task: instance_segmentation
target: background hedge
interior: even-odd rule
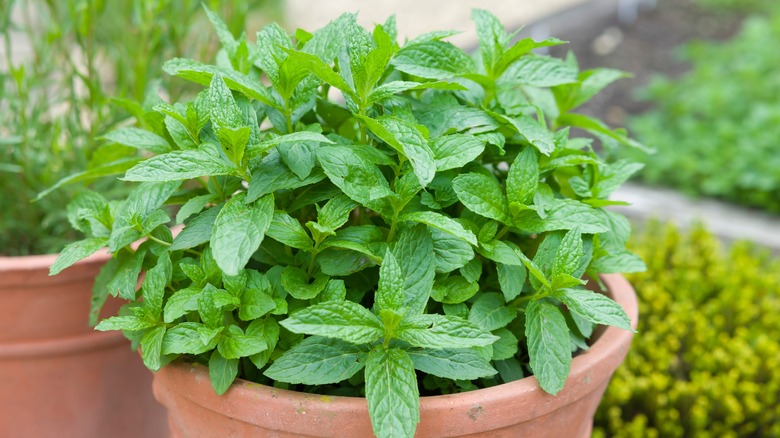
[[[641,142],[657,149],[657,153],[645,158],[647,164],[640,177],[649,183],[670,186],[689,194],[716,197],[780,213],[780,155],[777,150],[780,133],[780,61],[776,42],[780,40],[780,2],[775,2],[773,8],[756,6],[756,15],[745,22],[739,35],[727,42],[696,42],[688,44],[680,52],[683,59],[692,64],[692,70],[679,79],[657,78],[639,94],[653,103],[655,108],[632,120],[629,127]]]
[[[639,328],[626,361],[617,371],[605,395],[596,417],[594,437],[780,437],[780,260],[747,243],[737,243],[726,253],[714,236],[699,228],[684,236],[672,226],[649,225],[635,242],[634,249],[648,264],[648,272],[628,276],[637,291],[640,307]]]

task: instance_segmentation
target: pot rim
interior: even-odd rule
[[[75,263],[57,276],[49,276],[49,269],[60,254],[29,255],[25,256],[0,257],[0,283],[6,287],[22,285],[29,286],[42,285],[61,284],[79,281],[89,277],[94,277],[96,274],[92,266],[97,265],[103,265],[112,258],[107,248],[103,248],[91,255]]]
[[[421,427],[425,422],[425,418],[443,415],[455,411],[467,411],[478,416],[490,412],[490,426],[486,426],[487,421],[473,421],[463,434],[480,432],[488,429],[497,429],[550,413],[575,402],[608,382],[617,366],[623,361],[633,336],[632,332],[608,325],[588,350],[573,359],[565,387],[555,396],[543,392],[534,376],[492,387],[454,394],[420,397]],[[335,414],[366,412],[367,402],[365,398],[310,394],[275,388],[239,379],[221,397],[215,394],[209,381],[207,366],[177,360],[156,373],[155,388],[158,399],[166,399],[158,379],[167,381],[165,386],[179,396],[212,411],[243,421],[257,415],[257,405],[266,401],[279,403],[279,399],[285,400],[285,405],[298,407],[289,411],[289,418],[277,419],[281,422],[295,421],[295,417],[302,410],[312,412],[323,411]],[[626,279],[618,274],[607,274],[600,277],[607,287],[607,293],[624,308],[631,321],[631,327],[636,329],[638,316],[638,304],[633,289]],[[532,394],[534,398],[533,403],[524,405],[517,402],[518,397]],[[317,425],[313,422],[312,429],[299,429],[296,433],[315,433]],[[193,378],[192,373],[197,385],[185,383]],[[488,404],[492,406],[482,412],[482,407]],[[285,412],[276,416],[286,416]]]

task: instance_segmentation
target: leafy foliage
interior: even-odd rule
[[[0,109],[0,255],[9,256],[52,253],[86,233],[78,212],[65,207],[88,185],[109,200],[125,196],[129,188],[115,179],[139,161],[138,148],[160,153],[170,150],[169,137],[186,140],[188,134],[174,121],[152,109],[159,102],[158,89],[175,98],[192,88],[181,81],[161,77],[160,68],[163,61],[172,56],[198,56],[212,58],[217,48],[206,40],[211,35],[192,31],[208,20],[201,7],[201,0],[117,0],[107,1],[57,0],[3,0],[0,4]],[[220,5],[218,1],[206,1],[226,14],[231,29],[243,29],[249,13],[271,0],[254,0],[235,5]],[[150,131],[160,131],[165,124],[170,132],[160,137]],[[134,118],[139,128],[124,127]],[[54,188],[58,189],[54,195],[40,197]]]
[[[737,243],[726,253],[714,236],[699,227],[685,236],[672,226],[655,224],[648,227],[632,245],[648,263],[648,271],[629,276],[639,298],[641,317],[638,330],[643,334],[635,339],[624,364],[616,371],[596,415],[594,437],[780,436],[780,377],[777,372],[780,355],[780,261],[767,252],[747,243]]]
[[[572,116],[571,105],[596,93],[577,81],[590,75],[579,71],[574,59],[562,60],[531,54],[532,49],[560,42],[523,40],[513,43],[495,17],[484,11],[474,11],[482,45],[477,60],[433,33],[399,46],[392,20],[369,33],[348,13],[313,34],[298,32],[295,42],[274,24],[257,34],[262,44],[233,52],[229,64],[214,66],[177,58],[165,65],[166,71],[207,87],[191,101],[155,106],[170,122],[139,137],[152,156],[126,171],[124,180],[143,182],[124,204],[108,211],[96,238],[107,240],[122,268],[107,276],[106,291],[133,299],[125,314],[99,322],[98,330],[124,330],[140,343],[146,365],[154,370],[181,355],[209,366],[214,389],[222,394],[236,377],[313,392],[366,396],[375,433],[381,437],[413,436],[419,416],[418,394],[450,392],[501,384],[534,372],[544,390],[556,394],[564,385],[573,353],[587,346],[584,335],[598,322],[629,328],[624,311],[610,299],[584,289],[582,276],[641,269],[643,263],[624,249],[630,229],[625,218],[603,209],[612,190],[637,169],[624,162],[607,163],[591,149],[589,139],[570,138],[567,120],[587,130],[594,124]],[[55,267],[59,271],[98,243],[89,240],[66,252]],[[164,205],[181,205],[176,220],[185,226],[173,239]],[[128,281],[143,268],[150,271],[137,293]],[[223,45],[244,44],[222,34]],[[129,244],[141,236],[147,239],[135,250]],[[337,88],[344,102],[329,98]],[[187,136],[172,136],[171,126]]]
[[[764,43],[768,38],[780,38],[780,9],[775,7],[775,13],[765,17],[756,17],[746,21],[740,34],[726,43],[692,43],[684,48],[685,59],[693,64],[693,69],[680,79],[658,79],[644,90],[645,96],[656,105],[655,109],[636,118],[631,125],[639,138],[657,149],[640,176],[647,182],[671,186],[693,195],[717,197],[780,213],[780,157],[777,153],[776,139],[780,134],[780,111],[776,103],[780,97],[780,79],[776,73],[780,63],[774,50]]]

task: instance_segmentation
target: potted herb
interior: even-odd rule
[[[579,71],[574,58],[564,60],[533,54],[534,49],[563,43],[557,39],[512,41],[494,15],[478,10],[473,13],[481,44],[475,58],[443,40],[453,32],[433,32],[398,45],[394,18],[368,32],[348,13],[316,32],[297,31],[294,40],[275,24],[261,29],[255,46],[217,26],[225,57],[217,66],[177,58],[164,65],[165,72],[206,86],[193,100],[155,106],[167,123],[153,134],[170,141],[167,147],[127,171],[123,179],[141,183],[123,204],[108,210],[77,204],[85,218],[108,217],[87,242],[67,246],[57,264],[58,270],[107,244],[121,269],[104,271],[116,287],[99,290],[130,300],[123,315],[100,321],[97,330],[122,330],[139,344],[144,363],[155,372],[156,395],[168,408],[174,433],[185,437],[274,433],[316,436],[410,436],[419,434],[446,436],[508,428],[546,430],[553,436],[586,434],[602,391],[626,352],[637,317],[633,293],[622,278],[601,274],[642,270],[644,263],[624,248],[631,229],[625,218],[603,207],[616,203],[607,197],[639,167],[625,161],[607,162],[595,152],[590,139],[571,136],[570,127],[579,127],[611,142],[638,145],[599,121],[570,112],[623,74],[610,70]],[[621,304],[587,288],[604,286]],[[175,238],[169,229],[173,223],[185,225]],[[135,288],[141,269],[147,269],[140,290]],[[540,424],[516,424],[536,415]],[[587,340],[594,332],[602,334],[591,347]],[[174,217],[168,213],[171,205],[180,206]]]
[[[165,10],[169,15],[159,15],[162,2],[117,1],[113,2],[52,2],[13,0],[0,4],[0,181],[0,325],[0,436],[159,437],[168,435],[164,410],[154,400],[151,389],[152,374],[137,361],[136,353],[121,333],[96,333],[89,324],[90,317],[97,323],[98,314],[89,315],[94,280],[105,263],[116,266],[107,252],[97,252],[56,278],[47,276],[61,246],[84,237],[80,230],[100,228],[100,220],[81,217],[78,209],[66,208],[70,199],[108,210],[112,199],[124,196],[129,186],[115,178],[141,160],[134,145],[146,138],[141,130],[108,131],[127,124],[130,113],[146,125],[163,124],[165,119],[148,105],[121,98],[145,96],[162,60],[176,52],[194,14],[202,14],[200,5],[169,4]],[[115,315],[122,302],[115,299],[106,304],[103,316]],[[139,24],[129,29],[128,16],[138,17]],[[83,191],[88,184],[101,194]],[[121,134],[141,133],[130,140]],[[143,39],[146,44],[136,44],[133,38]]]

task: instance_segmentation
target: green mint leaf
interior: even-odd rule
[[[628,317],[622,307],[614,301],[604,295],[591,291],[583,289],[563,289],[555,292],[553,296],[565,304],[570,310],[586,320],[597,324],[612,325],[626,330],[633,331]]]
[[[505,360],[514,357],[517,353],[519,349],[518,346],[518,339],[511,331],[505,328],[500,328],[492,333],[500,338],[496,342],[492,344],[493,353],[492,354],[491,360],[496,361]]]
[[[505,71],[507,67],[508,67],[522,56],[528,54],[533,50],[538,48],[555,46],[567,43],[556,38],[550,38],[540,41],[536,41],[532,38],[526,38],[520,39],[502,54],[500,56],[496,62],[493,71],[494,75],[499,75]]]
[[[436,171],[436,167],[433,154],[425,137],[414,124],[405,121],[394,117],[382,117],[376,120],[363,116],[357,116],[378,137],[408,159],[421,186],[426,187],[434,178]]]
[[[215,221],[210,241],[211,248],[218,265],[227,275],[236,275],[246,264],[253,254],[259,247],[272,220],[274,208],[274,200],[273,195],[267,195],[250,205],[245,204],[245,194],[241,193],[233,196],[225,205],[219,213]]]
[[[344,39],[348,28],[355,23],[356,18],[356,14],[349,13],[345,13],[314,33],[304,46],[305,52],[316,56],[327,63],[331,63],[344,47]]]
[[[119,266],[119,260],[116,258],[112,258],[102,266],[98,274],[95,279],[92,289],[92,295],[90,305],[89,320],[89,324],[92,328],[97,325],[100,318],[100,314],[103,307],[108,298],[110,291],[107,286],[108,282],[114,277]]]
[[[483,330],[488,331],[492,331],[504,327],[517,317],[517,312],[515,308],[506,306],[502,296],[497,293],[484,293],[479,296],[476,301],[472,304],[468,319],[472,323]]]
[[[378,288],[375,296],[377,309],[381,311],[386,309],[394,311],[398,313],[402,313],[405,299],[404,285],[405,281],[402,269],[392,252],[388,249],[380,266]]]
[[[223,324],[224,316],[224,312],[218,304],[217,301],[217,296],[220,295],[220,290],[211,284],[209,282],[202,290],[198,297],[198,314],[205,325],[210,328],[215,328],[220,326]]]
[[[214,340],[221,332],[223,328],[215,329],[209,329],[203,324],[192,322],[184,322],[176,325],[165,332],[162,344],[162,355],[175,354],[189,354],[196,355],[204,353],[214,348],[215,344]]]
[[[198,303],[202,288],[195,286],[191,286],[175,292],[166,300],[163,313],[163,322],[170,323],[190,312],[198,311]]]
[[[384,176],[378,167],[360,155],[355,154],[350,147],[337,146],[321,147],[317,151],[317,159],[331,182],[342,190],[348,197],[365,206],[375,205],[377,200],[393,195],[388,183]]]
[[[420,211],[418,212],[413,212],[401,215],[398,220],[407,221],[411,221],[425,224],[460,238],[474,246],[478,246],[477,238],[471,231],[466,229],[458,222],[451,218],[439,213],[427,211]]]
[[[506,302],[509,302],[519,296],[522,292],[523,285],[524,285],[527,278],[527,272],[524,266],[514,266],[501,263],[496,263],[498,278],[502,293]]]
[[[451,276],[435,282],[431,295],[434,300],[446,304],[456,304],[464,302],[474,296],[479,291],[479,284],[475,281],[469,281],[465,278],[461,276]]]
[[[460,175],[453,180],[453,187],[460,201],[470,210],[482,216],[502,222],[506,222],[508,218],[508,202],[497,180],[491,176],[475,173],[467,173]]]
[[[534,55],[528,55],[522,57],[508,67],[503,73],[499,79],[501,83],[516,85],[529,85],[537,87],[551,87],[559,85],[573,83],[577,81],[578,72],[577,67],[561,59],[544,56]]]
[[[221,45],[230,56],[232,57],[237,48],[237,42],[225,23],[220,18],[217,14],[212,11],[203,3],[203,8],[205,11],[208,18],[215,30]]]
[[[252,202],[261,197],[282,190],[293,189],[310,185],[315,184],[325,179],[325,175],[315,168],[308,177],[304,179],[300,179],[282,162],[280,153],[273,151],[255,167],[247,193],[247,202]]]
[[[405,351],[396,348],[386,349],[379,345],[369,353],[366,363],[365,376],[366,398],[368,402],[369,412],[374,432],[378,438],[412,438],[419,420],[419,393],[413,361]]]
[[[546,392],[555,395],[562,389],[569,373],[572,358],[570,345],[569,330],[563,315],[558,307],[545,300],[534,300],[529,303],[526,309],[526,326],[525,330],[530,358],[530,366],[542,389]]]
[[[338,339],[317,336],[313,336],[305,339],[279,357],[263,374],[276,381],[296,384],[319,385],[334,384],[350,378],[365,366],[367,353],[364,348]]]
[[[145,250],[140,249],[134,253],[127,251],[122,252],[116,257],[119,261],[115,272],[113,276],[106,284],[109,293],[124,299],[131,300],[136,299],[136,289],[139,275],[140,275],[144,258],[146,254]]]
[[[393,81],[380,85],[372,90],[367,99],[370,104],[381,102],[395,95],[406,91],[430,89],[441,90],[466,90],[466,88],[456,82],[436,81],[429,82]]]
[[[157,265],[147,271],[142,285],[143,295],[143,306],[159,319],[162,319],[163,309],[163,299],[166,287],[171,281],[173,266],[167,252],[164,252],[158,259]]]
[[[352,69],[356,73],[356,83],[359,95],[364,97],[368,95],[384,74],[387,68],[387,65],[394,53],[394,46],[390,38],[381,26],[377,26],[374,31],[373,35],[376,47],[367,53],[364,61],[358,70]]]
[[[236,71],[230,69],[201,63],[193,60],[180,58],[175,58],[166,62],[163,66],[163,70],[167,73],[204,86],[209,86],[213,76],[217,74],[221,75],[227,86],[232,89],[240,92],[246,96],[278,110],[282,110],[278,103],[276,103],[267,88],[259,81],[253,79],[248,76]]]
[[[118,159],[104,164],[98,165],[87,170],[69,175],[59,180],[53,185],[37,194],[33,201],[38,201],[61,187],[76,183],[90,181],[109,176],[113,176],[122,174],[140,162],[142,159],[135,157]]]
[[[166,139],[146,130],[142,129],[129,127],[111,131],[103,136],[102,138],[111,142],[126,146],[149,151],[155,154],[163,154],[171,151],[171,147]]]
[[[643,272],[647,270],[647,267],[642,259],[637,255],[624,250],[623,251],[615,252],[594,259],[588,268],[600,273],[628,273]]]
[[[350,214],[358,205],[348,197],[344,195],[339,195],[329,200],[319,211],[318,216],[318,224],[329,229],[334,231],[346,224],[349,219]]]
[[[273,317],[265,317],[267,318],[253,320],[246,330],[246,335],[264,340],[268,348],[260,353],[250,356],[250,360],[258,369],[262,369],[269,361],[275,349],[280,337],[280,329],[279,325]]]
[[[624,145],[647,152],[653,151],[640,143],[626,136],[624,132],[610,129],[606,124],[599,120],[585,115],[572,113],[564,113],[558,119],[558,123],[563,126],[572,126],[581,128],[596,135],[603,135],[616,141]]]
[[[308,53],[287,49],[288,58],[296,60],[302,66],[310,71],[326,83],[340,90],[353,99],[357,99],[355,92],[351,86],[337,73],[331,67],[316,56]]]
[[[134,315],[128,315],[126,316],[115,316],[102,320],[95,328],[95,330],[102,331],[124,330],[127,331],[138,331],[146,329],[155,325],[154,321],[149,321],[140,318]]]
[[[329,278],[328,276],[320,273],[314,275],[311,281],[307,272],[299,268],[291,266],[286,266],[282,272],[281,279],[281,283],[285,291],[296,299],[307,300],[315,298],[327,285]]]
[[[479,258],[472,258],[467,264],[461,267],[459,272],[467,281],[472,282],[477,282],[481,277],[483,268],[481,262]]]
[[[611,83],[619,79],[630,77],[630,75],[623,71],[605,68],[600,68],[581,72],[579,75],[579,84],[576,94],[570,104],[561,109],[568,111],[579,106],[588,101]]]
[[[287,142],[279,145],[277,148],[281,156],[282,161],[291,169],[299,179],[304,179],[310,175],[316,163],[316,156],[314,152],[314,146],[308,142],[293,143]]]
[[[333,144],[333,142],[319,133],[306,131],[302,131],[283,135],[261,142],[255,145],[251,145],[247,146],[246,153],[247,158],[252,159],[259,156],[270,149],[274,146],[287,143],[295,144],[301,142],[312,142]]]
[[[214,350],[209,359],[208,365],[210,381],[217,395],[222,395],[229,389],[238,374],[238,369],[239,359],[227,359],[222,356],[218,350]]]
[[[173,251],[192,248],[209,241],[211,237],[215,221],[222,207],[218,206],[205,210],[189,221],[181,232],[175,237],[169,250]]]
[[[88,238],[69,244],[64,247],[55,261],[50,268],[49,275],[56,275],[65,269],[95,253],[101,249],[106,247],[108,243],[108,239],[104,238]]]
[[[276,23],[273,23],[264,27],[256,34],[258,55],[255,63],[266,73],[273,84],[280,85],[280,78],[279,65],[286,59],[287,55],[283,48],[288,49],[293,48],[290,38],[284,29]]]
[[[520,152],[511,166],[506,180],[507,198],[510,203],[515,202],[524,205],[529,205],[532,201],[538,185],[540,175],[538,158],[536,152],[531,147],[526,147]]]
[[[490,345],[498,338],[471,322],[458,318],[435,314],[424,314],[406,318],[396,332],[395,337],[416,347],[437,349],[446,348],[465,348]]]
[[[551,271],[553,277],[562,274],[574,274],[579,268],[584,254],[582,237],[577,227],[566,233],[561,242],[554,260],[553,261]]]
[[[271,238],[290,247],[306,250],[313,248],[313,243],[308,234],[298,220],[286,213],[281,211],[277,211],[273,213],[273,218],[267,231],[266,235]]]
[[[430,228],[431,235],[433,239],[434,261],[436,273],[444,273],[451,272],[464,266],[474,258],[474,251],[471,245],[462,239],[451,234],[440,230],[436,228]]]
[[[492,376],[496,374],[496,370],[477,353],[469,349],[415,349],[407,351],[416,369],[428,374],[455,380],[472,380],[480,378]]]
[[[200,213],[207,204],[213,200],[214,196],[210,194],[190,198],[178,211],[176,217],[176,223],[181,224],[188,218],[194,214]]]
[[[142,354],[142,359],[146,367],[153,371],[158,371],[162,366],[162,345],[166,329],[165,325],[158,325],[145,331],[141,338],[140,342]]]
[[[244,321],[252,321],[263,316],[276,309],[276,304],[273,298],[265,290],[249,287],[241,292],[240,297],[239,318]],[[268,288],[271,288],[269,283]]]
[[[555,149],[555,144],[553,134],[544,126],[540,122],[529,116],[521,115],[514,117],[505,116],[495,113],[491,113],[492,116],[501,121],[508,124],[512,127],[540,152],[546,156],[550,156]]]
[[[485,141],[471,135],[461,134],[453,134],[435,138],[429,143],[434,156],[437,171],[442,171],[452,169],[458,169],[475,160],[485,150]]]
[[[438,105],[428,106],[424,106],[418,110],[416,110],[414,114],[418,122],[429,129],[431,138],[435,138],[451,132],[461,132],[474,135],[494,131],[501,126],[488,112],[480,109],[449,103],[443,103]]]
[[[155,182],[178,181],[206,176],[231,175],[237,170],[234,164],[222,158],[221,153],[216,145],[204,142],[198,150],[173,151],[166,154],[155,156],[139,163],[127,171],[122,179],[126,181],[148,181]]]
[[[504,359],[506,360],[494,361],[493,363],[501,378],[505,382],[510,382],[524,378],[525,374],[523,367],[516,358]]]
[[[607,166],[602,166],[601,173],[601,177],[594,188],[594,191],[598,197],[605,198],[612,194],[616,190],[633,175],[644,167],[644,164],[631,162],[624,160],[620,160]]]
[[[601,210],[593,208],[581,202],[570,199],[555,199],[551,202],[550,208],[546,212],[546,217],[542,219],[536,212],[529,210],[524,211],[513,220],[517,227],[529,233],[538,233],[561,230],[570,230],[577,227],[584,234],[596,234],[608,231],[604,216],[601,214]]]
[[[484,65],[485,71],[489,73],[493,71],[494,65],[510,39],[503,26],[496,16],[486,10],[474,9],[471,14],[472,19],[476,25],[479,42],[479,52]]]
[[[409,45],[399,51],[390,63],[398,70],[408,74],[428,79],[445,79],[450,78],[473,71],[475,67],[471,58],[461,49],[447,42],[439,41],[428,41],[417,44]]]
[[[326,302],[304,308],[292,313],[288,318],[280,322],[283,327],[294,333],[302,333],[340,339],[355,344],[366,344],[378,340],[383,334],[381,323],[377,317],[362,306],[351,301],[342,302]]]
[[[219,352],[222,357],[226,359],[238,359],[256,354],[267,349],[268,347],[264,340],[258,337],[245,334],[243,330],[238,325],[230,325],[223,331],[217,346]]]
[[[405,295],[404,306],[407,310],[407,314],[412,315],[422,314],[428,301],[435,277],[435,264],[433,254],[433,244],[431,234],[425,226],[419,225],[399,233],[393,252],[401,268],[405,278],[404,287]]]
[[[149,182],[139,185],[126,199],[116,214],[109,243],[111,251],[116,252],[121,248],[134,242],[141,237],[139,232],[135,229],[153,212],[162,206],[178,189],[180,185],[180,181],[168,181],[164,182]]]

